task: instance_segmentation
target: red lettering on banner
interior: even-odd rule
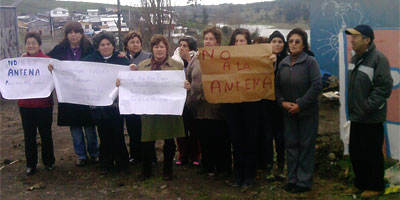
[[[239,86],[240,82],[238,80],[234,83],[236,84],[237,91],[239,91]]]
[[[229,71],[230,69],[230,61],[229,63],[228,61],[224,63],[223,69],[225,70],[227,68]]]
[[[254,79],[253,82],[253,86],[255,89],[257,85],[258,86],[260,82],[260,79]]]
[[[250,90],[251,88],[250,87],[250,83],[251,79],[246,79],[245,82],[245,88],[246,90]]]
[[[205,60],[205,55],[207,54],[212,60],[214,55],[214,50],[213,48],[210,55],[209,52],[204,49],[203,50],[202,54],[203,56],[203,60]]]
[[[214,80],[213,82],[212,80],[211,87],[211,93],[214,93],[214,89],[218,89],[218,92],[221,93],[221,85],[219,81],[218,80]]]
[[[236,65],[237,63],[237,69],[238,71],[245,70],[249,70],[250,68],[249,64],[247,63],[246,63],[242,66],[240,66],[240,61],[237,61]]]
[[[230,83],[230,84],[226,82],[225,87],[225,93],[232,90],[233,88],[233,83]]]
[[[272,79],[271,81],[270,77],[265,77],[263,81],[263,88],[265,89],[267,84],[268,86],[269,84],[269,89],[272,89]]]
[[[230,58],[230,52],[226,50],[225,50],[221,52],[220,55],[220,59],[225,60],[229,60]],[[223,57],[224,54],[227,54],[227,57]]]

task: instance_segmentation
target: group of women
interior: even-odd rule
[[[299,193],[311,190],[313,173],[315,144],[318,126],[318,95],[321,89],[321,82],[318,64],[308,49],[308,41],[306,32],[297,28],[289,32],[286,43],[285,38],[279,31],[275,31],[268,39],[259,39],[253,43],[270,42],[274,54],[269,58],[275,62],[275,87],[276,101],[264,100],[249,102],[222,104],[211,104],[206,101],[202,86],[200,62],[197,57],[197,42],[193,37],[185,36],[179,40],[177,49],[173,57],[168,56],[169,43],[163,35],[154,35],[150,41],[151,53],[145,52],[142,48],[143,41],[140,33],[133,31],[127,34],[124,40],[125,52],[116,51],[116,39],[111,33],[101,32],[92,39],[93,45],[85,36],[79,22],[66,23],[64,40],[46,55],[40,50],[41,40],[38,33],[27,33],[25,40],[27,53],[23,56],[38,57],[50,57],[62,60],[77,60],[125,65],[129,65],[131,70],[185,70],[187,80],[184,86],[188,92],[183,116],[155,115],[120,115],[118,107],[118,99],[110,106],[99,107],[60,103],[58,111],[58,125],[70,127],[75,152],[78,158],[76,164],[81,167],[86,164],[99,162],[102,174],[107,174],[114,168],[127,173],[129,164],[142,163],[143,168],[140,178],[146,180],[152,176],[152,166],[157,160],[155,152],[155,140],[164,140],[163,153],[164,157],[163,180],[173,180],[173,162],[176,150],[175,137],[178,143],[178,155],[176,165],[192,164],[201,166],[198,173],[219,179],[234,178],[226,183],[234,187],[249,187],[255,183],[257,167],[267,170],[266,180],[270,181],[276,178],[284,179],[285,150],[287,163],[287,183],[283,189],[289,192]],[[47,98],[18,100],[25,137],[25,149],[27,161],[26,175],[34,175],[37,164],[36,131],[38,127],[42,142],[42,160],[48,170],[52,170],[55,164],[51,131],[53,101],[51,96]],[[204,46],[220,46],[222,39],[222,34],[219,28],[214,26],[205,28],[202,35]],[[249,30],[239,28],[233,31],[229,45],[252,45]],[[126,147],[124,135],[124,118],[129,136],[129,154]],[[273,154],[274,145],[277,153],[277,170],[274,176]],[[96,126],[100,141],[100,148],[97,142]],[[50,65],[48,70],[57,70]],[[120,86],[120,81],[116,80],[116,85]]]

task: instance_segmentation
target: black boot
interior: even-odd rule
[[[163,176],[162,180],[168,181],[172,179],[173,177],[173,159],[175,155],[176,147],[174,139],[168,139],[170,140],[165,140],[164,143],[163,151],[164,157]]]

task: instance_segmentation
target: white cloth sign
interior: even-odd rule
[[[52,76],[48,69],[48,65],[52,59],[48,58],[30,57],[21,57],[17,58],[4,59],[0,61],[0,91],[2,95],[5,99],[21,99],[44,98],[50,96],[50,95],[54,88],[54,85]]]
[[[129,66],[101,63],[78,61],[58,61],[56,60],[52,63],[54,67],[53,75],[58,101],[60,102],[96,106],[107,106],[113,104],[114,98],[110,95],[115,88],[116,78],[117,80],[118,71],[130,71]]]
[[[119,72],[118,77],[120,79],[119,96],[119,108],[121,114],[140,114],[175,115],[182,115],[183,110],[186,98],[186,90],[184,87],[185,75],[183,70],[170,70],[172,71],[163,70],[161,71],[141,71]]]

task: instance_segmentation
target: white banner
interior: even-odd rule
[[[30,57],[21,57],[17,58],[4,59],[0,61],[0,91],[2,95],[5,99],[21,99],[44,98],[50,96],[50,95],[54,88],[54,85],[52,76],[48,69],[48,65],[52,59],[48,58]]]
[[[146,114],[169,115],[182,115],[183,110],[186,98],[186,89],[184,89],[185,74],[183,70],[172,70],[170,71],[141,71],[119,72],[118,77],[120,79],[119,96],[119,108],[121,114]]]
[[[116,88],[115,84],[117,79],[118,71],[130,71],[129,66],[101,63],[77,61],[59,61],[55,60],[53,63],[54,69],[52,74],[53,74],[54,81],[58,99],[59,102],[97,106],[107,106],[112,104],[115,98],[111,96],[112,91]]]

